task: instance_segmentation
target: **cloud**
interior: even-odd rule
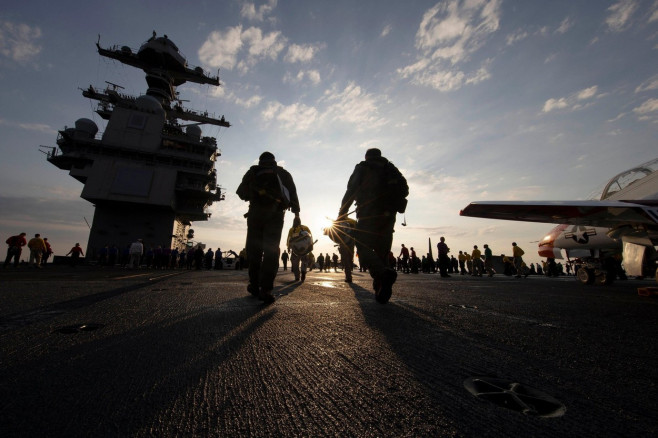
[[[466,2],[460,2],[456,0],[450,0],[439,3],[425,13],[416,35],[416,47],[428,53],[434,52],[432,58],[448,58],[453,64],[465,59],[469,54],[479,49],[489,36],[499,28],[500,0],[487,1],[483,0],[474,0]]]
[[[491,78],[491,74],[488,71],[486,66],[483,66],[475,72],[466,78],[465,83],[468,84],[476,84],[483,81],[488,79]]]
[[[528,32],[522,30],[518,30],[514,33],[510,34],[506,37],[506,45],[510,46],[528,37]]]
[[[412,79],[411,82],[415,84],[429,86],[434,89],[443,92],[453,91],[461,88],[465,85],[476,84],[491,77],[486,65],[474,72],[467,74],[462,71],[447,69],[443,70],[435,69],[428,69],[425,71],[418,71],[411,74]],[[402,74],[402,77],[408,77],[410,74]]]
[[[298,83],[302,81],[303,81],[304,75],[304,71],[299,71],[296,76],[289,72],[286,72],[282,79],[283,83]]]
[[[230,87],[213,87],[207,90],[200,91],[198,88],[190,88],[185,91],[204,97],[211,97],[224,100],[224,101],[233,103],[244,108],[251,108],[257,106],[263,101],[263,96],[259,95],[260,87],[256,86],[241,86],[232,84]],[[211,114],[212,117],[219,117],[223,114]],[[228,89],[238,91],[228,91]]]
[[[556,30],[555,29],[555,33],[559,34],[563,34],[567,32],[574,25],[570,18],[566,17],[560,24]]]
[[[289,46],[288,51],[284,58],[284,61],[292,63],[301,62],[308,62],[312,60],[315,55],[323,46],[319,45],[311,45],[313,44],[303,45],[293,44]]]
[[[214,87],[210,89],[209,88],[208,94],[213,97],[220,98],[226,97],[227,96],[226,89],[222,86],[218,87]],[[196,91],[191,91],[196,94],[199,95],[198,90],[194,90]],[[226,84],[221,84],[224,85]]]
[[[301,70],[295,75],[288,72],[284,75],[283,80],[284,83],[300,83],[307,79],[310,82],[314,85],[320,84],[321,80],[321,76],[318,70]]]
[[[467,84],[473,84],[489,77],[485,67],[479,68],[475,73],[463,71],[462,65],[468,61],[471,55],[481,48],[493,33],[498,30],[500,17],[500,0],[487,1],[481,0],[460,1],[456,0],[445,0],[426,11],[422,18],[416,36],[416,45],[419,59],[414,63],[397,70],[402,79],[408,79],[414,84],[428,86],[439,91],[449,91],[458,89]]]
[[[18,126],[22,129],[32,131],[43,132],[41,133],[51,134],[55,132],[56,130],[49,126],[50,125],[35,123],[19,123]]]
[[[245,108],[250,108],[259,105],[262,100],[262,96],[254,95],[246,99],[240,98],[232,95],[233,99],[233,100],[236,104]]]
[[[557,54],[553,53],[553,54],[548,55],[544,61],[544,64],[547,64],[553,61],[557,58]]]
[[[506,45],[509,46],[513,45],[531,36],[548,37],[552,34],[564,34],[575,25],[569,17],[565,17],[555,30],[551,33],[550,27],[546,26],[541,27],[536,30],[529,32],[528,30],[520,29],[517,30],[506,37]]]
[[[587,88],[580,91],[576,94],[576,99],[579,100],[583,100],[590,99],[595,96],[598,87],[597,86],[593,86],[588,88]]]
[[[21,123],[11,122],[4,119],[0,119],[0,125],[18,128],[25,130],[32,131],[40,132],[48,134],[52,134],[56,132],[56,129],[54,129],[48,125],[44,124],[32,123]]]
[[[263,21],[266,15],[270,14],[274,9],[277,5],[277,0],[269,0],[267,3],[257,8],[254,3],[248,3],[243,4],[241,11],[241,16],[249,20],[256,21]]]
[[[406,78],[413,77],[418,74],[419,74],[424,70],[430,65],[430,61],[427,59],[421,59],[413,64],[405,67],[401,69],[398,69],[398,73],[402,78]]]
[[[322,100],[330,103],[322,117],[335,121],[339,121],[354,124],[358,130],[380,126],[386,122],[379,114],[378,109],[378,103],[379,99],[373,95],[366,92],[359,86],[352,82],[346,86],[342,91],[335,88],[326,91]]]
[[[550,29],[548,26],[544,26],[542,27],[541,27],[537,30],[536,35],[543,36],[548,36],[550,33]]]
[[[658,75],[654,75],[654,76],[650,78],[646,81],[644,82],[635,89],[635,93],[638,93],[653,90],[658,90]]]
[[[24,64],[36,57],[40,53],[42,48],[37,42],[41,37],[41,31],[39,27],[30,27],[29,25],[5,21],[0,24],[0,54],[20,64]]]
[[[455,176],[443,171],[443,169],[435,170],[413,170],[401,169],[410,187],[410,199],[421,200],[435,199],[439,195],[443,202],[449,202],[462,206],[475,196],[477,192],[480,192],[486,188],[486,185],[478,183],[472,175]]]
[[[315,70],[310,70],[306,72],[306,77],[308,77],[311,82],[315,85],[319,84],[321,80],[321,76],[319,71]]]
[[[566,97],[548,99],[544,104],[542,112],[547,113],[554,110],[567,109],[571,111],[584,108],[582,101],[590,100],[596,97],[600,97],[603,95],[597,95],[598,88],[597,85],[583,89]]]
[[[251,27],[245,30],[239,25],[228,29],[224,32],[216,31],[211,32],[199,50],[198,55],[202,63],[212,68],[224,68],[230,70],[237,68],[244,73],[261,59],[276,59],[287,43],[286,38],[278,31],[263,34],[262,29]],[[246,48],[246,56],[238,61],[238,55]]]
[[[658,1],[656,1],[652,7],[651,15],[650,16],[648,22],[651,23],[658,20]]]
[[[266,57],[274,60],[284,48],[286,42],[280,31],[276,31],[263,35],[263,32],[258,28],[252,27],[243,32],[242,36],[248,47],[248,52],[251,57]]]
[[[311,130],[321,125],[335,125],[338,121],[355,126],[357,130],[371,129],[383,125],[386,121],[379,113],[379,103],[383,98],[368,93],[354,83],[350,83],[343,90],[335,87],[326,91],[314,107],[298,102],[288,105],[275,101],[268,104],[261,114],[266,122],[276,121],[283,129],[297,133]]]
[[[444,70],[442,71],[425,72],[416,76],[412,83],[424,85],[428,85],[433,88],[440,91],[449,91],[461,88],[464,81],[464,73],[461,71]]]
[[[623,113],[618,114],[615,118],[607,120],[607,122],[612,123],[617,121],[621,119],[626,116],[626,113],[622,112]]]
[[[658,99],[653,98],[647,100],[638,107],[634,108],[632,111],[637,115],[640,120],[647,121],[657,121],[658,114],[654,114],[658,112]]]
[[[282,129],[292,132],[299,132],[308,130],[318,121],[319,115],[317,108],[307,106],[301,103],[296,103],[286,106],[278,102],[270,102],[262,113],[262,115],[265,121],[275,121],[280,125]]]
[[[212,215],[208,222],[200,221],[194,222],[194,228],[197,235],[201,235],[201,230],[207,231],[209,235],[215,234],[219,225],[224,232],[228,231],[235,232],[236,235],[241,235],[245,229],[245,220],[241,213],[247,208],[247,204],[236,196],[227,196],[224,201],[214,203],[208,208],[208,212]],[[237,251],[239,248],[232,248]],[[257,164],[257,158],[254,163]]]
[[[624,30],[630,26],[631,19],[638,6],[637,2],[634,0],[621,0],[606,9],[610,13],[604,22],[612,32],[619,32]]]
[[[241,37],[242,31],[242,26],[237,26],[228,29],[226,32],[213,31],[207,38],[199,50],[198,55],[202,63],[215,68],[225,68],[230,70],[234,68],[237,63],[237,55],[244,44]]]

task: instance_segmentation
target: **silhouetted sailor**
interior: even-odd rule
[[[269,152],[263,152],[259,158],[259,164],[251,167],[244,176],[236,192],[241,199],[249,202],[249,209],[247,215],[247,233],[246,246],[249,276],[248,291],[267,303],[275,302],[272,294],[273,284],[278,268],[278,257],[285,210],[290,209],[295,215],[295,219],[299,218],[300,207],[293,179],[289,172],[277,165],[274,155]]]
[[[388,259],[391,248],[396,216],[396,212],[404,213],[406,206],[406,198],[409,192],[406,180],[395,166],[382,156],[380,149],[368,149],[365,155],[365,160],[357,164],[348,182],[347,188],[340,207],[338,221],[345,219],[352,203],[356,203],[357,224],[356,229],[356,244],[361,264],[366,265],[372,278],[377,301],[383,304],[388,302],[392,293],[392,286],[397,276],[395,269],[390,268]]]

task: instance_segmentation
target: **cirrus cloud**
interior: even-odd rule
[[[325,91],[322,97],[312,105],[296,102],[289,105],[285,105],[277,101],[269,102],[261,114],[265,122],[275,122],[289,132],[299,133],[334,125],[341,123],[354,126],[357,131],[379,127],[386,123],[386,119],[379,114],[380,101],[385,100],[385,96],[379,96],[369,93],[353,82],[342,88],[335,86]]]
[[[467,1],[443,0],[425,12],[418,28],[415,45],[418,52],[418,61],[397,70],[398,75],[414,84],[428,86],[439,91],[454,91],[465,85],[477,83],[490,77],[486,65],[482,65],[474,72],[464,71],[466,63],[474,52],[479,50],[499,27],[501,0],[473,0]]]
[[[619,32],[624,30],[630,26],[632,16],[638,7],[636,0],[621,0],[606,9],[609,13],[609,14],[605,21],[606,24],[611,31],[615,32]]]
[[[652,98],[647,100],[637,107],[632,110],[638,117],[641,121],[649,121],[654,123],[658,122],[658,99]]]
[[[20,64],[24,64],[38,55],[42,49],[38,42],[42,35],[39,27],[32,27],[26,24],[20,23],[14,23],[5,21],[0,24],[0,54]]]
[[[547,113],[555,110],[566,109],[570,111],[581,109],[588,105],[588,103],[583,101],[590,101],[594,98],[602,97],[602,95],[598,95],[598,86],[595,85],[576,92],[566,97],[556,98],[551,98],[546,101],[542,109],[542,113]]]
[[[317,109],[306,105],[302,103],[294,103],[288,106],[284,105],[279,102],[270,102],[262,113],[263,119],[268,122],[275,121],[281,125],[283,129],[293,132],[308,131],[318,119],[319,114]]]

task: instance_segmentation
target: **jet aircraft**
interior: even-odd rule
[[[539,256],[561,258],[561,249],[566,250],[568,256],[577,257],[576,262],[578,279],[584,283],[610,284],[614,277],[610,254],[622,252],[624,268],[628,275],[639,276],[655,275],[658,282],[658,256],[656,250],[658,243],[658,158],[625,171],[615,176],[608,182],[598,200],[574,201],[495,201],[473,202],[460,212],[461,216],[559,224],[548,233],[539,243]]]

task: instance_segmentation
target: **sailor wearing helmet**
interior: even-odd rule
[[[299,217],[295,217],[293,221],[293,227],[290,228],[287,240],[287,247],[291,254],[291,269],[294,275],[296,281],[300,281],[300,264],[301,266],[301,281],[304,282],[306,275],[308,257],[305,256],[313,249],[313,243],[311,231],[307,226],[301,224],[301,221]]]

